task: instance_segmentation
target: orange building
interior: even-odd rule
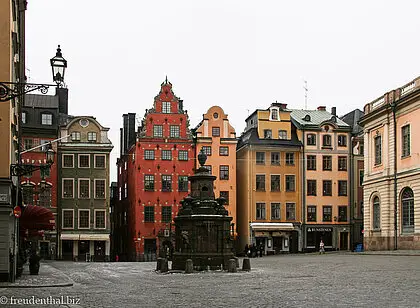
[[[196,129],[196,134],[197,138],[196,142],[197,148],[196,154],[197,156],[202,148],[207,156],[206,167],[217,177],[214,183],[215,188],[214,191],[216,197],[220,196],[226,198],[227,202],[225,206],[228,211],[229,216],[233,216],[232,223],[236,225],[236,214],[237,210],[236,199],[236,149],[237,143],[236,134],[234,128],[229,124],[228,115],[224,113],[223,109],[218,106],[213,106],[203,115],[203,119],[198,125]]]
[[[238,189],[237,194],[237,217],[239,240],[242,249],[247,244],[256,244],[264,247],[264,253],[299,252],[302,248],[301,226],[302,222],[301,203],[301,167],[300,163],[301,157],[301,143],[298,139],[295,129],[291,121],[291,110],[286,109],[287,105],[275,102],[267,110],[255,110],[246,120],[246,129],[239,139],[237,149],[237,185]]]

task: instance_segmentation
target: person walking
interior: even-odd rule
[[[263,257],[264,247],[263,243],[260,243],[259,251],[260,253],[260,257]]]
[[[324,254],[325,253],[324,244],[323,240],[321,239],[319,247],[319,250],[320,254]]]

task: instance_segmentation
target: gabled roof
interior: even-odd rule
[[[28,107],[49,108],[58,108],[59,106],[59,100],[57,95],[52,96],[52,95],[31,94],[26,94],[25,97],[25,103],[24,107]]]
[[[291,117],[292,121],[299,127],[312,126],[319,126],[324,123],[331,122],[335,125],[340,128],[346,128],[350,129],[350,126],[339,118],[331,114],[330,112],[321,110],[292,110]]]
[[[356,109],[352,111],[341,117],[339,118],[342,120],[352,127],[352,132],[353,134],[357,134],[362,131],[363,131],[363,127],[358,124],[359,120],[364,116],[364,112],[358,109]]]
[[[291,140],[285,139],[271,139],[259,138],[257,128],[253,127],[239,137],[237,145],[237,149],[238,149],[248,144],[251,144],[261,146],[281,146],[298,147],[303,146],[301,142],[294,131],[292,131]]]

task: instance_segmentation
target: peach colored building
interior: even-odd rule
[[[364,127],[364,142],[365,146],[364,159],[364,249],[369,250],[414,249],[420,249],[420,204],[419,200],[420,190],[420,142],[415,142],[415,133],[420,131],[420,76],[404,86],[391,91],[366,105],[364,109],[365,115],[360,122]]]
[[[268,109],[263,110],[259,109],[253,112],[246,120],[246,128],[239,139],[237,149],[237,214],[239,241],[242,249],[248,244],[263,245],[265,253],[296,252],[302,250],[301,231],[302,217],[300,196],[301,188],[301,143],[298,139],[294,127],[291,122],[291,113],[286,104],[273,103]]]
[[[217,177],[214,183],[215,188],[214,191],[216,197],[223,197],[227,199],[227,203],[225,206],[228,211],[229,215],[233,217],[232,223],[236,224],[236,214],[237,210],[236,199],[236,150],[237,142],[235,129],[229,124],[228,116],[220,106],[212,106],[203,116],[203,120],[199,123],[196,129],[196,154],[197,156],[202,148],[207,156],[206,166],[211,170],[211,173]]]
[[[324,241],[325,249],[335,250],[349,250],[350,231],[349,214],[349,168],[351,127],[337,117],[335,106],[329,114],[323,105],[316,110],[293,110],[291,116],[293,124],[297,127],[297,135],[303,144],[303,156],[302,163],[303,175],[301,179],[302,183],[302,209],[304,226],[302,230],[304,234],[304,251],[318,250],[320,241]]]

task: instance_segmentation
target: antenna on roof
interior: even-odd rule
[[[305,92],[305,110],[307,110],[307,95],[308,91],[307,82],[305,79],[304,82],[305,84],[303,88],[304,88]]]

